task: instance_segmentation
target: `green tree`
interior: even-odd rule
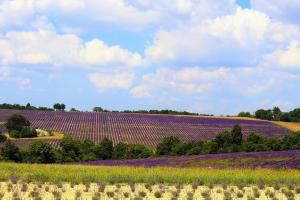
[[[113,159],[120,159],[118,160],[126,159],[126,153],[128,149],[128,144],[122,143],[118,143],[114,148],[112,156]]]
[[[153,155],[153,154],[152,150],[144,145],[140,144],[129,144],[126,153],[126,159],[134,159],[143,158],[147,158]]]
[[[4,142],[8,139],[7,138],[0,130],[0,143]]]
[[[101,107],[94,107],[93,110],[93,112],[104,112],[104,109]]]
[[[232,129],[231,132],[232,136],[232,140],[233,144],[237,145],[241,145],[243,140],[242,130],[240,126],[239,125],[235,125]]]
[[[12,130],[20,131],[25,128],[26,128],[30,127],[30,123],[25,117],[21,115],[15,114],[8,118],[4,125],[5,125],[5,126],[9,132],[14,131]]]
[[[168,136],[164,138],[161,143],[158,144],[156,149],[156,153],[158,156],[167,155],[172,155],[172,149],[181,142],[179,138],[174,136]]]
[[[60,107],[62,111],[64,111],[66,107],[65,104],[61,104]]]
[[[28,153],[30,158],[29,162],[34,163],[53,163],[55,162],[54,157],[54,151],[52,147],[49,143],[47,143],[40,141],[39,141],[32,143],[29,147]]]
[[[104,138],[99,144],[95,146],[95,153],[98,159],[107,160],[107,159],[111,159],[112,157],[113,149],[113,145],[112,141],[107,138]]]
[[[72,108],[71,107],[70,112],[78,112],[78,110],[74,108]]]
[[[273,115],[272,110],[268,110],[260,109],[255,112],[255,117],[259,119],[270,120],[274,119],[273,118]]]
[[[274,107],[272,113],[273,111],[273,119],[277,121],[279,121],[281,117],[282,113],[282,112],[279,107]]]
[[[96,160],[96,154],[94,153],[95,147],[95,145],[91,140],[87,139],[81,144],[81,150],[82,160],[87,161]]]
[[[238,117],[252,117],[251,113],[249,112],[240,112],[238,115]]]
[[[233,143],[233,138],[231,132],[226,131],[221,133],[220,133],[216,135],[215,139],[213,140],[217,145],[219,150],[220,149],[221,149],[232,145]]]
[[[9,140],[5,143],[4,147],[1,148],[1,156],[2,160],[9,161],[21,162],[22,160],[21,154],[19,148],[15,145]]]
[[[57,103],[56,102],[53,106],[54,109],[57,110],[61,110],[61,104]]]
[[[61,141],[60,143],[61,153],[64,160],[66,162],[78,161],[81,160],[81,144],[79,140],[74,138],[68,137],[64,137]]]

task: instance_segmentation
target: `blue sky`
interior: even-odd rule
[[[38,106],[51,106],[57,102],[64,102],[68,108],[74,107],[83,110],[91,110],[95,105],[113,110],[136,109],[171,109],[214,114],[235,114],[241,111],[254,111],[259,108],[269,108],[279,105],[284,111],[299,107],[300,63],[300,3],[296,0],[164,0],[158,1],[138,0],[4,0],[0,2],[0,102],[25,104],[29,102]]]

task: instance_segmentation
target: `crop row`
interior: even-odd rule
[[[185,117],[162,115],[133,114],[119,113],[101,113],[79,112],[64,112],[42,111],[20,110],[22,111],[10,110],[0,110],[0,121],[5,121],[10,115],[18,113],[24,115],[31,122],[33,127],[63,133],[70,136],[79,138],[80,140],[89,139],[97,143],[101,140],[106,137],[110,139],[115,143],[123,142],[132,143],[140,143],[155,147],[166,135],[174,135],[183,140],[206,140],[214,138],[220,132],[231,129],[235,124],[239,124],[243,130],[243,134],[247,135],[253,132],[261,133],[268,136],[284,135],[290,131],[282,127],[266,121],[218,118],[196,117]],[[53,144],[57,144],[57,140],[51,140]],[[0,125],[0,129],[3,129],[3,125]],[[21,142],[26,144],[26,141]]]

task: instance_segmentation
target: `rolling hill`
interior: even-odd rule
[[[267,136],[277,136],[284,135],[290,132],[288,129],[268,121],[240,119],[232,118],[202,117],[160,115],[140,114],[136,114],[105,112],[94,113],[90,112],[60,112],[48,111],[26,110],[8,110],[2,109],[0,112],[0,131],[4,132],[6,131],[3,123],[8,117],[14,114],[20,114],[28,118],[31,123],[32,127],[47,130],[64,133],[66,135],[79,138],[80,140],[89,139],[97,143],[102,139],[106,137],[110,139],[115,143],[123,142],[130,143],[140,143],[155,147],[166,135],[172,135],[177,136],[183,140],[206,140],[214,138],[220,132],[231,129],[235,124],[239,124],[243,130],[243,134],[247,135],[253,132],[261,133]],[[22,139],[13,142],[22,147],[30,144],[34,139]],[[57,146],[60,139],[47,139],[53,146]]]

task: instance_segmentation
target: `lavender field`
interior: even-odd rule
[[[289,151],[279,151],[259,152],[239,153],[235,153],[213,154],[192,156],[170,157],[149,158],[145,159],[127,160],[105,160],[95,161],[79,162],[74,164],[89,165],[116,166],[138,166],[153,167],[157,166],[180,167],[188,167],[221,168],[261,168],[284,169],[300,169],[300,150],[291,150]]]
[[[261,133],[267,136],[278,136],[288,134],[289,130],[278,125],[266,121],[222,118],[197,117],[179,116],[159,115],[137,114],[113,113],[70,112],[39,111],[29,110],[0,110],[0,131],[5,132],[3,122],[10,116],[14,114],[20,114],[25,116],[32,123],[32,127],[47,130],[64,133],[66,135],[79,138],[80,140],[89,139],[97,143],[105,137],[109,138],[115,143],[121,142],[134,143],[142,143],[154,147],[167,135],[174,135],[185,141],[190,140],[206,140],[214,138],[220,132],[231,129],[235,124],[239,124],[243,130],[243,134],[247,135],[253,132]],[[31,142],[31,139],[16,141],[19,146],[25,146]],[[60,140],[52,139],[49,142],[56,146]]]

